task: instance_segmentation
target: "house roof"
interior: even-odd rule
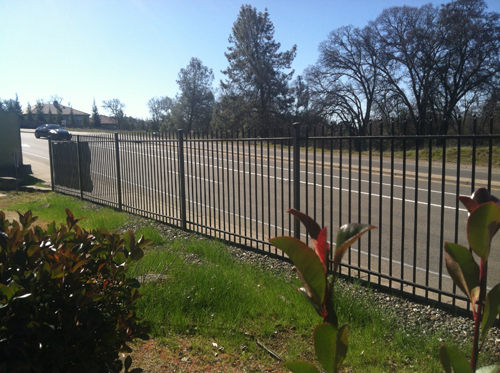
[[[53,104],[41,104],[43,105],[42,112],[44,114],[49,114],[49,110],[54,115],[56,115],[58,111],[55,105]],[[59,108],[63,109],[62,110],[61,114],[64,115],[70,115],[71,109],[70,107],[64,105],[58,104]],[[90,114],[77,110],[73,108],[73,115],[85,115],[89,116]],[[32,106],[30,106],[33,113],[36,113],[36,105]],[[27,114],[28,110],[29,109],[24,109],[22,113]]]
[[[116,118],[103,115],[99,115],[101,124],[105,125],[112,124],[116,125],[117,123]]]

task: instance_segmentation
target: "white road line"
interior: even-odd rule
[[[40,155],[27,152],[23,151],[23,155],[27,155],[36,157],[41,158],[48,160],[50,160],[50,158],[49,157],[41,156]]]

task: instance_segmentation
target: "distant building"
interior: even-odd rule
[[[75,127],[82,127],[84,122],[84,117],[87,117],[89,120],[90,114],[69,107],[58,103],[56,100],[53,104],[41,104],[40,110],[43,114],[45,118],[45,123],[49,123],[49,111],[53,118],[52,124],[53,123],[65,125],[69,125],[71,110],[73,110],[73,119]],[[36,122],[41,122],[38,120],[36,120],[38,112],[37,104],[30,107],[34,118]],[[24,109],[22,113],[26,116],[28,113],[28,109]],[[24,124],[28,122],[29,121],[24,121]]]
[[[117,121],[116,118],[103,115],[99,115],[100,119],[101,125],[117,125]]]
[[[107,116],[105,115],[99,115],[100,120],[101,124],[101,129],[110,130],[116,130],[117,128],[117,122],[116,118]]]

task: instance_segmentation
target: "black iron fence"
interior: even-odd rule
[[[78,135],[72,144],[50,142],[52,185],[55,190],[190,230],[246,246],[266,254],[285,259],[282,253],[268,243],[269,238],[282,235],[292,235],[306,239],[305,233],[286,211],[293,207],[310,215],[322,226],[328,227],[330,242],[335,243],[337,227],[349,222],[370,223],[378,227],[360,240],[350,251],[341,270],[343,274],[444,304],[465,306],[465,297],[458,293],[444,267],[443,241],[466,243],[465,226],[467,213],[457,200],[457,195],[470,195],[477,187],[485,187],[500,196],[500,176],[498,172],[498,148],[500,135],[493,133],[493,119],[489,120],[489,134],[459,133],[445,136],[395,134],[394,123],[385,129],[378,123],[369,125],[366,136],[354,136],[333,132],[332,128],[305,128],[297,125],[263,139],[251,133],[171,134],[134,133]],[[495,284],[500,281],[500,252],[492,252],[488,283]]]

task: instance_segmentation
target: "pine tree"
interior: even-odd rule
[[[34,121],[35,117],[34,119],[34,114],[30,105],[28,101],[27,107],[27,111],[26,118],[28,121]]]
[[[92,127],[96,128],[100,128],[101,126],[101,122],[99,114],[98,109],[95,103],[95,99],[93,100],[92,113],[92,120],[91,118],[92,123]]]
[[[75,121],[73,109],[74,108],[70,107],[69,123],[68,124],[70,128],[74,127],[75,123]]]
[[[45,116],[43,112],[44,105],[43,104],[39,99],[35,107],[36,116],[36,120],[40,122],[45,122]]]
[[[229,41],[231,45],[225,54],[230,66],[222,72],[228,77],[227,82],[221,82],[222,89],[229,93],[243,96],[245,101],[251,103],[252,110],[258,113],[259,123],[255,123],[253,127],[262,129],[267,128],[282,114],[286,112],[291,103],[288,84],[292,78],[294,71],[287,73],[283,70],[290,69],[296,54],[295,44],[290,51],[279,52],[281,44],[274,40],[274,27],[266,10],[263,14],[250,5],[243,5],[236,21],[233,26]]]
[[[48,117],[48,123],[53,123],[54,121],[54,117],[52,113],[51,109],[49,106]]]
[[[172,110],[174,114],[174,120],[179,128],[183,128],[187,132],[194,130],[207,130],[210,124],[214,103],[214,97],[211,86],[214,78],[212,70],[202,64],[198,58],[191,58],[189,65],[185,68],[181,69],[178,75],[177,83],[181,92],[175,106]]]

